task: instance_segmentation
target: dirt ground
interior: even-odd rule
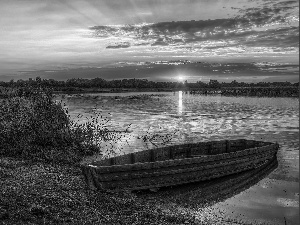
[[[0,184],[1,188],[0,197],[0,224],[101,224],[191,224],[195,222],[190,219],[180,216],[170,216],[166,215],[156,208],[152,202],[148,203],[140,198],[137,198],[135,194],[123,192],[105,193],[97,191],[87,190],[79,167],[60,165],[53,165],[41,163],[36,163],[8,158],[0,158]]]
[[[251,184],[242,183],[252,174],[243,174],[233,179],[227,177],[225,181],[219,180],[217,183],[213,182],[205,182],[201,184],[162,189],[157,192],[142,191],[142,192],[104,192],[88,190],[85,184],[79,167],[64,165],[54,165],[37,162],[26,161],[9,158],[0,158],[0,184],[1,188],[0,197],[0,224],[113,224],[224,224],[248,224],[223,217],[221,214],[216,215],[205,211],[206,207],[232,195],[235,193],[231,188],[233,182],[237,183],[237,178],[244,188]],[[201,208],[204,209],[203,214],[201,214]],[[224,188],[225,183],[228,188]],[[219,191],[221,187],[223,191]]]

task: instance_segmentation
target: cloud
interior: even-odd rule
[[[121,42],[123,43],[117,43],[111,44],[106,47],[108,49],[115,49],[122,48],[126,48],[130,47],[130,43],[126,42]]]
[[[169,45],[166,41],[166,39],[160,38],[158,38],[155,42],[150,45],[153,46],[164,46]]]
[[[283,63],[265,62],[261,62],[257,63],[253,63],[253,65],[258,69],[256,70],[273,73],[275,74],[278,73],[299,74],[299,65],[287,63]]]
[[[274,4],[275,7],[293,7],[298,5],[299,3],[299,1],[295,1],[295,0],[293,1],[282,1]]]
[[[295,22],[299,22],[299,18],[295,13],[295,9],[299,8],[294,1],[272,3],[269,7],[261,6],[243,9],[241,8],[233,8],[238,10],[238,14],[232,18],[228,18],[208,20],[175,21],[155,23],[147,23],[131,25],[107,26],[95,26],[90,28],[93,33],[93,38],[111,38],[126,39],[130,46],[146,46],[154,48],[158,46],[163,47],[168,51],[173,50],[174,51],[179,48],[189,49],[196,52],[200,49],[215,50],[243,46],[244,48],[259,47],[265,48],[265,52],[269,52],[268,48],[273,48],[275,52],[282,52],[289,51],[289,48],[293,48],[292,53],[299,47],[299,26]]]
[[[1,19],[0,24],[3,28],[0,34],[0,74],[9,74],[16,71],[25,70],[54,69],[58,66],[74,66],[102,64],[114,64],[115,62],[135,59],[139,61],[145,59],[154,61],[159,60],[170,60],[175,58],[190,59],[237,61],[250,62],[254,59],[259,61],[298,61],[299,45],[299,1],[276,0],[266,1],[250,1],[246,0],[232,1],[229,7],[227,1],[213,0],[197,1],[169,0],[150,1],[146,0],[126,0],[122,1],[90,0],[85,1],[77,0],[72,1],[60,0],[47,1],[31,0],[24,1],[0,1],[0,7]]]

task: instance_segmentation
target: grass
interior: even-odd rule
[[[73,167],[69,165],[56,165],[39,162],[35,162],[4,157],[0,159],[0,183],[1,187],[0,198],[0,223],[3,224],[100,224],[183,224],[186,218],[178,216],[169,216],[165,215],[156,209],[155,204],[150,204],[138,198],[133,194],[124,192],[112,193],[105,193],[97,191],[93,191],[86,188],[81,172],[78,167]]]

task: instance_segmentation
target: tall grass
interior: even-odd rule
[[[53,94],[51,90],[46,90],[39,87],[28,87],[17,90],[6,95],[6,97],[0,100],[0,155],[9,156],[46,161],[75,163],[80,161],[82,157],[100,152],[99,145],[95,139],[107,140],[115,137],[110,134],[106,129],[102,129],[96,124],[99,122],[96,118],[84,124],[79,124],[71,120],[66,108],[61,103],[53,101]]]

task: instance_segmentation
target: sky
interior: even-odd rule
[[[71,78],[93,78],[98,77],[109,80],[137,78],[158,81],[177,81],[179,76],[191,82],[215,79],[224,82],[235,80],[242,82],[267,82],[280,81],[299,82],[299,1],[281,0],[84,0],[0,0],[0,80],[4,81],[33,78],[39,76],[43,79],[67,80]]]

